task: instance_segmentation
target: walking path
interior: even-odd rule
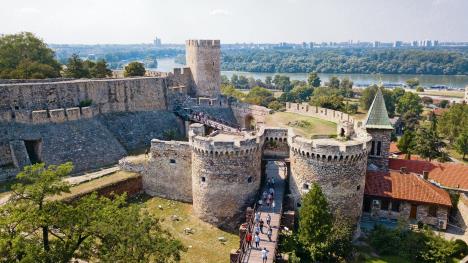
[[[258,249],[255,248],[255,242],[252,240],[252,247],[247,250],[242,262],[245,263],[249,262],[252,263],[262,262],[261,251],[265,247],[268,251],[268,256],[267,263],[271,263],[274,262],[276,251],[281,218],[282,210],[282,204],[285,184],[284,181],[287,175],[287,169],[284,163],[279,161],[268,161],[266,168],[266,174],[268,178],[274,178],[275,182],[274,188],[275,192],[274,191],[275,209],[264,205],[261,206],[256,210],[261,213],[261,218],[265,222],[265,226],[263,229],[263,233],[260,233],[260,245]],[[268,229],[266,222],[266,218],[268,213],[269,213],[271,217],[272,237],[270,242],[266,234]],[[261,194],[264,190],[268,192],[268,187],[265,185],[261,190]]]

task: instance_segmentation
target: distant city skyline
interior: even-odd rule
[[[468,21],[467,16],[468,0],[395,0],[391,1],[377,0],[326,0],[313,1],[301,0],[266,0],[250,1],[246,0],[230,1],[200,0],[194,1],[172,0],[137,0],[132,2],[120,0],[72,0],[68,1],[50,0],[19,0],[15,1],[4,1],[0,10],[0,34],[9,34],[24,31],[31,31],[49,43],[60,44],[124,44],[153,43],[157,35],[163,44],[169,43],[182,44],[185,39],[219,39],[224,43],[277,43],[281,42],[296,43],[346,42],[351,40],[355,42],[390,42],[399,41],[408,42],[429,40],[443,42],[468,42]]]

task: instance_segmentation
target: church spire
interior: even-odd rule
[[[382,93],[381,88],[379,87],[376,94],[372,104],[369,110],[365,123],[365,127],[369,129],[393,129],[392,125],[388,116],[388,113],[386,108],[384,99]]]

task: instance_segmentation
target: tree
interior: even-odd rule
[[[461,157],[465,160],[466,153],[467,155],[468,153],[468,132],[464,132],[459,135],[455,141],[454,147],[458,153],[462,155],[464,157]]]
[[[376,85],[371,85],[362,91],[360,99],[360,103],[361,107],[367,110],[369,109],[374,99],[377,92],[378,86]],[[381,88],[382,92],[384,98],[387,111],[390,117],[393,117],[395,112],[395,101],[393,92],[387,89],[383,88]]]
[[[424,92],[424,88],[420,86],[419,85],[416,89],[416,92]]]
[[[315,72],[310,72],[308,76],[308,80],[307,81],[309,86],[314,87],[319,87],[321,83],[321,81],[317,73]]]
[[[430,161],[443,156],[442,148],[445,146],[445,143],[442,141],[437,132],[437,121],[435,118],[431,121],[431,125],[419,127],[419,129],[417,130],[415,138],[416,144],[414,148],[416,153],[421,156],[421,157]]]
[[[403,114],[408,112],[412,112],[418,116],[421,114],[423,108],[421,103],[421,99],[418,95],[411,92],[406,92],[399,100],[397,104],[396,105],[396,110],[399,114]]]
[[[239,100],[242,100],[245,96],[245,94],[238,90],[232,85],[228,85],[222,84],[221,87],[221,93],[227,96],[233,97]]]
[[[352,98],[354,95],[352,90],[353,84],[353,82],[347,77],[343,79],[342,80],[340,84],[340,95],[347,98]]]
[[[396,103],[394,104],[398,103],[399,99],[405,94],[405,90],[404,89],[400,87],[397,87],[393,89],[392,93],[393,101]]]
[[[292,87],[289,76],[281,75],[275,75],[273,79],[273,83],[274,83],[276,88],[281,90],[285,92],[289,92],[290,91]]]
[[[447,100],[442,100],[440,101],[438,106],[441,108],[446,108],[448,107],[450,102]]]
[[[55,58],[54,51],[49,48],[44,42],[33,34],[28,32],[21,32],[23,33],[8,35],[0,35],[0,78],[34,79],[53,78],[60,77],[60,71],[61,67],[59,63]]]
[[[412,79],[407,79],[406,82],[407,85],[412,89],[419,85],[420,83],[418,78],[410,78]]]
[[[334,88],[338,89],[340,86],[340,81],[336,76],[332,76],[326,84],[326,86],[331,87],[329,88]]]
[[[326,245],[329,236],[333,226],[333,218],[331,212],[330,214],[328,203],[320,187],[317,183],[314,183],[308,193],[304,195],[301,208],[299,214],[299,218],[298,239],[300,243],[309,253],[311,258],[315,261],[319,260],[324,257],[325,251],[327,250]]]
[[[91,194],[71,202],[66,202],[60,199],[59,194],[69,191],[69,185],[62,180],[74,168],[70,162],[59,166],[39,164],[28,166],[17,176],[18,183],[12,187],[13,193],[8,202],[0,207],[0,262],[71,262],[72,259],[88,261],[91,259],[103,262],[115,261],[120,262],[172,262],[180,258],[180,251],[184,250],[183,246],[168,233],[161,229],[157,221],[141,211],[137,205],[127,205],[125,195],[116,196],[112,199]]]
[[[132,62],[125,66],[124,76],[127,77],[140,76],[144,76],[146,72],[145,68],[143,63],[137,62]]]
[[[338,89],[333,89],[326,87],[319,87],[314,90],[313,95],[311,98],[310,103],[311,105],[318,106],[330,109],[337,110],[342,110],[344,106],[343,99],[344,98],[339,95],[338,94]]]
[[[299,86],[295,86],[289,93],[294,97],[297,102],[302,102],[309,101],[311,96],[313,92],[313,88],[309,87],[306,85],[303,85]]]
[[[415,135],[414,134],[411,130],[406,130],[403,135],[398,141],[397,145],[399,150],[403,153],[406,154],[405,159],[409,160],[411,159],[411,155],[413,152],[416,146],[414,138]]]
[[[258,87],[253,87],[245,97],[244,102],[252,104],[259,105],[266,107],[267,107],[269,103],[275,100],[275,99],[272,92],[264,88]]]
[[[74,78],[88,78],[92,75],[90,75],[89,66],[93,67],[93,62],[89,61],[88,60],[85,64],[83,61],[77,54],[73,54],[68,60],[64,74],[65,77]]]
[[[430,104],[434,103],[433,102],[433,99],[431,97],[425,96],[421,98],[422,102],[427,105]]]
[[[112,72],[108,67],[107,63],[104,59],[100,59],[95,63],[94,67],[90,69],[91,76],[97,78],[104,78],[112,76]]]
[[[468,132],[468,104],[455,104],[450,107],[448,111],[444,112],[439,118],[438,131],[447,139],[452,143],[460,134],[464,132]]]

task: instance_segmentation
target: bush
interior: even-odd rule
[[[137,62],[132,62],[125,66],[124,77],[140,76],[144,76],[146,72],[145,68],[143,63]]]
[[[86,107],[91,106],[93,101],[90,99],[86,99],[79,102],[79,107]]]
[[[468,255],[468,246],[465,241],[458,239],[457,238],[454,242],[453,252],[452,256],[455,257],[459,258],[463,258]]]
[[[416,88],[416,91],[419,92],[424,92],[424,88],[420,86]]]

